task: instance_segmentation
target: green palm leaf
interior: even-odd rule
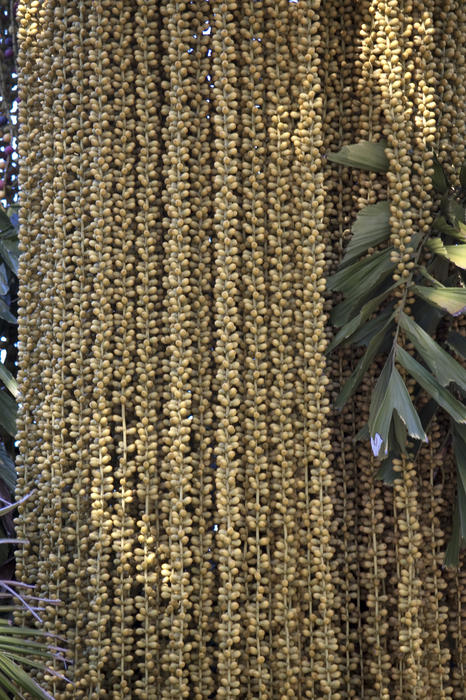
[[[360,211],[352,227],[352,236],[345,253],[341,266],[345,266],[366,252],[369,248],[373,248],[380,243],[388,239],[390,232],[390,209],[389,202],[385,200],[365,207]]]
[[[358,169],[383,173],[387,172],[389,167],[389,162],[385,154],[385,150],[387,145],[385,141],[380,141],[376,143],[364,141],[359,142],[359,143],[342,147],[339,152],[327,154],[327,158],[331,161],[341,165],[358,168]]]

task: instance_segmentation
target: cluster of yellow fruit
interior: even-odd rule
[[[464,143],[464,9],[461,1],[345,0],[168,0],[23,0],[19,6],[21,121],[21,222],[19,495],[36,490],[19,512],[18,533],[30,541],[18,555],[18,576],[44,596],[64,602],[44,609],[46,629],[66,638],[72,663],[66,673],[72,682],[47,679],[55,698],[328,698],[462,698],[465,609],[464,575],[441,571],[451,460],[439,456],[443,424],[435,424],[421,466],[397,463],[393,488],[373,479],[378,465],[369,448],[353,439],[367,419],[370,377],[340,417],[331,415],[330,399],[356,359],[344,351],[327,363],[325,356],[329,327],[325,278],[341,257],[353,211],[380,198],[385,186],[374,174],[357,177],[325,163],[325,153],[361,139],[388,141],[392,237],[400,275],[408,274],[411,235],[428,229],[431,219],[432,142],[449,157],[448,126],[454,124],[453,149]]]

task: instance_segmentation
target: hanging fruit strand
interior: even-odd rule
[[[244,582],[241,574],[242,564],[241,536],[243,492],[239,479],[240,462],[238,454],[241,433],[238,420],[240,368],[243,362],[240,356],[239,317],[240,280],[239,275],[239,160],[237,127],[238,119],[238,77],[236,44],[237,28],[233,21],[237,5],[235,0],[214,0],[212,7],[213,24],[212,39],[213,62],[212,73],[213,82],[214,166],[213,232],[216,277],[214,285],[216,340],[215,352],[217,395],[215,413],[218,423],[216,434],[216,491],[218,526],[216,538],[216,555],[219,577],[219,620],[217,633],[218,645],[217,657],[219,698],[240,696],[244,680],[241,676],[241,617],[240,606],[244,596]]]
[[[215,614],[215,583],[212,559],[214,516],[214,478],[212,466],[214,417],[213,412],[213,310],[210,302],[212,286],[212,244],[210,239],[212,228],[212,170],[211,79],[210,32],[212,19],[209,6],[201,0],[194,5],[196,11],[193,27],[197,40],[194,44],[193,81],[198,86],[193,96],[193,107],[195,114],[191,127],[194,144],[190,154],[189,169],[191,176],[193,235],[191,253],[191,294],[194,319],[193,344],[195,348],[192,385],[192,446],[194,487],[193,500],[195,512],[193,519],[193,555],[196,575],[193,579],[193,624],[195,628],[191,666],[191,677],[196,699],[200,700],[215,691],[211,656],[212,640],[212,619]]]
[[[329,455],[331,446],[327,417],[329,410],[326,386],[330,383],[325,373],[325,330],[326,316],[323,312],[325,283],[324,275],[324,196],[321,154],[323,144],[321,115],[322,103],[318,73],[317,48],[319,41],[319,2],[298,3],[297,25],[299,34],[300,62],[302,80],[297,109],[298,121],[292,140],[295,151],[294,177],[300,185],[299,195],[295,203],[295,227],[300,237],[298,251],[300,281],[297,302],[298,312],[297,355],[302,363],[298,376],[302,389],[300,405],[305,407],[302,415],[304,480],[304,520],[307,530],[305,539],[311,552],[311,565],[308,572],[310,615],[309,623],[313,628],[310,653],[313,657],[312,676],[304,679],[309,689],[316,678],[316,690],[322,697],[335,699],[340,697],[341,668],[335,631],[333,625],[335,595],[330,571],[333,551],[330,541],[329,527],[333,517],[331,493],[332,489]]]
[[[41,178],[41,168],[33,145],[40,129],[40,114],[43,86],[35,72],[37,65],[44,66],[39,61],[41,28],[41,6],[26,7],[23,3],[17,13],[18,32],[21,48],[18,57],[18,67],[25,75],[20,84],[19,95],[21,100],[19,112],[23,132],[19,145],[19,155],[23,162],[18,184],[26,195],[19,214],[20,230],[20,256],[19,271],[22,281],[19,291],[18,317],[24,333],[18,344],[18,378],[21,388],[21,403],[17,421],[17,439],[21,448],[21,457],[17,465],[17,494],[21,497],[30,491],[39,473],[37,457],[40,452],[39,427],[36,420],[41,404],[39,353],[38,342],[41,332],[38,316],[40,279],[38,275],[41,265],[39,232],[41,208],[40,182]],[[39,554],[37,545],[38,519],[32,512],[32,505],[27,501],[19,509],[20,516],[16,524],[17,536],[29,541],[16,551],[16,576],[27,584],[36,583]]]
[[[89,78],[89,85],[94,91],[89,101],[89,115],[94,125],[89,148],[91,183],[89,212],[93,225],[93,236],[88,241],[89,258],[92,263],[90,270],[93,280],[90,298],[92,313],[91,330],[93,341],[91,351],[93,374],[93,388],[90,406],[92,412],[89,427],[89,452],[91,473],[90,550],[88,565],[88,592],[90,597],[87,633],[89,652],[89,680],[92,686],[91,699],[105,696],[111,644],[110,617],[111,601],[108,583],[111,579],[112,558],[112,502],[114,490],[114,478],[113,471],[114,447],[110,426],[112,412],[111,389],[113,374],[108,371],[112,364],[114,352],[114,320],[112,312],[113,280],[115,271],[109,264],[117,224],[112,217],[112,197],[114,173],[112,167],[113,157],[111,148],[114,119],[112,97],[115,78],[110,60],[109,47],[104,40],[115,21],[110,0],[99,1],[93,4],[89,17],[89,29],[94,44],[88,58],[95,74]]]
[[[395,495],[395,514],[398,532],[398,560],[399,564],[398,585],[399,638],[400,666],[401,675],[399,679],[401,697],[427,698],[425,683],[425,674],[421,660],[422,654],[422,631],[419,625],[420,595],[422,584],[417,572],[418,562],[421,557],[422,536],[417,515],[417,493],[416,484],[417,476],[412,463],[401,460],[394,460],[394,468],[397,475],[394,483]]]
[[[131,456],[134,439],[132,393],[128,388],[135,384],[134,359],[136,354],[133,279],[134,256],[131,249],[134,244],[135,174],[134,134],[135,124],[131,115],[134,97],[128,87],[134,83],[134,73],[131,67],[133,26],[131,13],[121,0],[117,0],[112,7],[113,22],[109,27],[108,43],[112,62],[114,98],[113,103],[115,116],[112,146],[113,156],[112,168],[122,177],[115,185],[112,195],[111,206],[117,225],[114,232],[113,245],[115,274],[112,281],[114,356],[112,365],[113,379],[111,386],[111,430],[115,447],[115,457],[113,493],[114,506],[112,516],[112,542],[113,562],[111,583],[112,625],[111,629],[112,673],[110,683],[114,693],[123,696],[133,696],[135,589],[131,563],[135,549],[136,529],[132,503],[135,484],[135,466]]]
[[[79,8],[73,7],[75,14],[69,18],[76,31],[67,30],[67,52],[73,67],[73,76],[69,100],[73,108],[70,112],[67,124],[67,134],[70,144],[70,153],[67,166],[70,227],[68,231],[68,249],[74,269],[74,276],[69,297],[69,331],[64,336],[66,344],[67,369],[73,380],[69,380],[71,399],[66,421],[70,440],[70,471],[72,476],[71,485],[63,500],[66,515],[64,532],[69,552],[68,572],[70,577],[69,598],[66,602],[66,618],[68,625],[68,643],[73,652],[71,677],[76,680],[76,697],[82,697],[79,679],[85,675],[88,669],[84,637],[86,622],[82,615],[82,610],[87,608],[89,600],[87,589],[87,561],[89,554],[89,527],[88,523],[89,499],[86,486],[89,482],[89,466],[86,447],[87,427],[90,421],[89,386],[92,381],[92,368],[86,359],[91,338],[90,323],[90,304],[84,299],[90,291],[90,280],[86,273],[86,218],[84,203],[89,199],[90,189],[86,157],[88,141],[84,135],[90,127],[83,100],[84,87],[87,83],[89,73],[86,69],[84,55],[87,39],[84,30],[87,7],[81,2]],[[71,689],[67,686],[63,694],[64,698]]]
[[[356,535],[358,513],[356,508],[358,495],[361,486],[356,467],[357,457],[351,438],[357,432],[353,406],[344,407],[342,416],[332,416],[332,428],[334,432],[332,474],[335,495],[332,499],[334,511],[332,542],[335,547],[335,560],[339,563],[332,577],[340,597],[335,602],[335,612],[338,617],[338,644],[345,661],[343,673],[344,691],[350,698],[355,692],[364,694],[361,648],[362,650],[360,603],[359,539]],[[322,87],[322,111],[324,148],[327,153],[337,149],[349,142],[358,127],[361,105],[354,99],[358,73],[358,64],[355,60],[358,39],[356,30],[363,20],[352,3],[342,0],[328,6],[321,15],[320,69],[319,74]],[[353,173],[348,169],[334,166],[329,162],[326,168],[325,226],[329,232],[326,259],[328,271],[332,272],[340,260],[348,235],[348,213],[352,209],[354,202]],[[341,351],[338,357],[332,358],[330,374],[338,379],[338,385],[342,387],[356,358],[350,352]],[[361,673],[354,672],[358,665]]]
[[[448,616],[445,604],[446,582],[440,568],[443,563],[446,540],[441,524],[441,517],[445,508],[444,490],[441,475],[444,461],[441,450],[442,432],[435,418],[430,427],[430,436],[429,445],[423,448],[419,457],[422,479],[420,486],[420,494],[423,498],[423,511],[420,523],[425,543],[431,545],[425,548],[422,558],[424,564],[422,576],[424,592],[421,624],[424,634],[424,648],[430,691],[435,698],[451,698],[453,689],[448,683],[451,653],[446,642]]]
[[[243,253],[244,285],[243,314],[245,333],[245,366],[243,371],[245,414],[245,502],[249,504],[250,512],[246,519],[247,535],[244,548],[248,571],[248,588],[243,620],[248,646],[248,696],[267,698],[271,696],[270,651],[267,641],[269,618],[269,598],[271,575],[268,547],[270,542],[269,521],[270,500],[267,434],[267,385],[270,368],[267,353],[267,335],[266,256],[268,249],[266,242],[265,180],[266,176],[264,159],[266,136],[264,120],[265,87],[264,80],[265,3],[245,0],[239,8],[241,29],[241,85],[242,206],[244,213],[245,244]]]
[[[193,138],[189,130],[194,118],[191,100],[193,76],[191,72],[192,57],[188,50],[191,40],[192,4],[183,2],[170,2],[161,10],[164,22],[161,36],[164,53],[163,65],[166,79],[161,84],[166,93],[165,123],[162,133],[165,149],[163,156],[165,190],[162,196],[165,207],[164,276],[163,284],[165,291],[163,321],[167,351],[163,363],[165,390],[167,398],[165,405],[167,431],[162,434],[164,460],[161,475],[167,486],[166,522],[169,552],[167,575],[170,585],[165,594],[168,599],[162,623],[167,640],[166,650],[162,657],[162,665],[168,672],[167,683],[162,692],[162,698],[183,698],[189,696],[188,672],[190,653],[191,592],[192,551],[190,543],[192,530],[191,500],[193,467],[190,452],[192,401],[191,387],[193,347],[193,316],[189,298],[190,290],[190,238],[192,223],[188,162]]]
[[[160,129],[160,70],[158,56],[160,49],[160,19],[158,9],[138,0],[134,15],[134,29],[136,70],[134,76],[135,92],[134,107],[140,120],[134,127],[138,146],[135,161],[135,215],[136,228],[134,269],[137,282],[133,291],[135,306],[135,363],[134,378],[137,389],[134,405],[134,462],[136,478],[136,522],[138,547],[135,551],[136,579],[139,594],[135,597],[137,626],[134,652],[138,667],[138,677],[134,684],[134,696],[151,700],[160,698],[162,673],[160,648],[161,622],[160,550],[162,541],[166,543],[166,534],[162,532],[158,500],[160,492],[160,474],[158,468],[160,449],[157,429],[161,413],[160,370],[161,339],[160,335],[162,246],[161,213],[161,189],[162,185]],[[131,381],[126,381],[125,392],[127,405],[133,393]],[[128,172],[131,166],[129,161],[125,166]]]
[[[391,665],[390,655],[387,648],[388,622],[387,597],[385,593],[385,582],[387,574],[387,546],[385,540],[385,513],[382,484],[375,478],[376,470],[375,462],[370,447],[359,442],[355,451],[355,458],[359,467],[360,495],[359,509],[360,515],[359,523],[360,557],[360,592],[363,611],[361,615],[362,637],[362,654],[364,693],[370,697],[380,697],[389,700],[390,696],[388,671]],[[368,378],[363,384],[361,394],[355,406],[358,417],[356,428],[360,428],[368,418],[367,400],[363,399],[371,389],[374,380]]]
[[[298,518],[296,494],[289,486],[297,472],[294,458],[295,436],[292,418],[295,349],[293,339],[293,244],[291,186],[290,172],[293,154],[291,139],[291,98],[290,89],[292,60],[288,43],[288,35],[294,29],[289,23],[290,5],[284,0],[278,3],[268,3],[266,7],[266,41],[267,111],[268,166],[265,172],[267,180],[267,234],[269,329],[270,394],[269,407],[269,456],[272,506],[270,516],[271,541],[272,627],[273,646],[272,650],[273,684],[281,687],[284,696],[295,697],[299,695],[300,665],[298,638],[297,574],[296,563],[298,559],[296,526]]]

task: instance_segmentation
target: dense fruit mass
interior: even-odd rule
[[[349,173],[327,162],[324,153],[359,140],[388,140],[390,221],[398,275],[407,275],[406,256],[413,235],[428,228],[432,219],[432,148],[455,167],[461,160],[465,134],[464,108],[466,9],[462,0],[331,0],[169,0],[23,0],[18,7],[19,30],[21,195],[19,497],[34,488],[37,494],[22,506],[16,527],[29,542],[18,554],[18,577],[37,586],[38,594],[64,601],[43,611],[47,630],[66,638],[71,664],[66,672],[72,683],[48,678],[50,692],[58,699],[303,698],[461,699],[465,690],[465,573],[441,570],[453,461],[442,445],[444,425],[434,425],[419,470],[406,460],[397,463],[393,487],[374,480],[378,462],[364,444],[353,439],[367,418],[370,378],[340,416],[331,414],[331,400],[357,358],[344,351],[326,362],[329,300],[324,281],[337,264],[348,236],[349,214],[378,199],[385,184],[374,175]]]

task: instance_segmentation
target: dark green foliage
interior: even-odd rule
[[[391,460],[404,454],[414,460],[422,442],[428,442],[428,427],[437,410],[442,409],[450,416],[458,476],[457,497],[453,517],[453,530],[446,554],[445,565],[457,565],[460,548],[466,541],[466,411],[464,400],[466,389],[466,371],[450,352],[464,358],[466,347],[465,339],[452,329],[443,343],[436,336],[441,321],[443,330],[451,325],[453,318],[466,312],[466,289],[463,271],[466,267],[466,163],[461,170],[459,188],[451,187],[441,165],[435,157],[434,164],[433,186],[439,197],[439,212],[428,235],[413,236],[409,273],[393,282],[392,277],[396,267],[390,243],[389,202],[383,201],[366,207],[358,215],[352,229],[352,236],[339,269],[329,280],[329,288],[342,294],[344,299],[334,307],[331,319],[334,325],[340,328],[329,347],[329,353],[340,345],[366,345],[365,352],[337,398],[336,408],[341,409],[355,391],[376,358],[385,354],[387,358],[371,397],[367,430],[374,454],[386,456],[377,476],[390,484],[395,477]],[[389,165],[383,153],[384,144],[363,142],[329,155],[329,159],[339,164],[385,173]],[[410,376],[416,383],[414,391],[409,392],[403,377]],[[403,338],[412,343],[415,353],[409,354],[403,347]],[[416,405],[421,395],[430,397],[422,409]],[[408,301],[414,296],[416,301],[407,313]],[[396,288],[399,294],[395,304],[393,294]],[[378,246],[377,250],[368,255],[367,251]]]
[[[11,325],[15,326],[17,322],[14,312],[16,305],[18,257],[18,234],[17,227],[14,223],[16,219],[16,207],[4,208],[0,206],[0,336],[14,341],[15,333],[11,333]],[[5,361],[0,362],[0,434],[6,442],[10,442],[16,432],[16,414],[17,408],[15,400],[18,396],[18,389],[16,381],[8,366],[10,362],[7,351]],[[2,461],[0,456],[0,471]],[[12,457],[11,451],[7,450]]]

